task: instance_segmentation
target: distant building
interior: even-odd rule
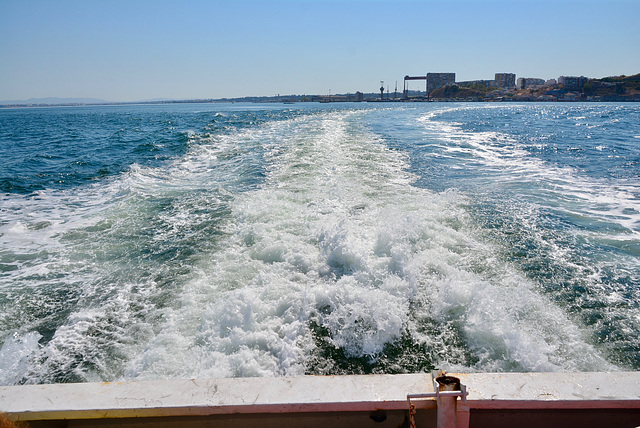
[[[482,86],[486,88],[492,88],[496,87],[496,81],[494,80],[474,80],[472,81],[468,81],[456,82],[457,85],[467,87]]]
[[[518,78],[516,86],[517,89],[536,88],[543,87],[546,83],[544,79],[536,78]]]
[[[516,84],[516,75],[513,73],[496,73],[495,76],[496,87],[503,89],[511,89],[515,88]]]
[[[353,94],[354,95],[349,94],[348,99],[349,101],[358,102],[362,102],[364,99],[364,95],[362,92],[358,91]]]
[[[430,93],[435,90],[450,85],[455,85],[455,73],[427,73],[427,92]]]
[[[574,76],[560,76],[558,79],[558,83],[562,85],[565,89],[569,90],[574,89],[582,89],[588,80],[589,79],[583,76],[578,77]]]
[[[457,85],[469,87],[480,86],[487,88],[511,89],[515,88],[516,84],[515,79],[516,75],[512,73],[495,73],[495,80],[477,80],[469,81],[457,82]]]
[[[580,99],[580,93],[572,92],[567,92],[560,98],[558,99],[561,99],[565,101],[576,101]]]

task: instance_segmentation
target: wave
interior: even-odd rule
[[[210,129],[189,134],[189,151],[161,168],[135,165],[122,175],[91,186],[63,191],[44,191],[32,196],[6,195],[0,235],[4,246],[0,293],[3,345],[0,354],[0,384],[114,380],[421,371],[435,367],[473,371],[532,371],[617,370],[594,343],[591,330],[574,317],[516,263],[504,257],[502,242],[489,239],[474,210],[475,196],[464,190],[433,191],[415,184],[421,179],[412,168],[410,151],[393,149],[382,134],[371,131],[370,115],[394,120],[395,110],[336,109],[275,118],[221,132]],[[468,157],[470,162],[534,169],[540,166],[516,148],[504,148],[504,135],[470,134],[432,116],[418,121],[438,135],[442,156]]]

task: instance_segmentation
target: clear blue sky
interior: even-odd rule
[[[593,77],[640,73],[640,0],[448,0],[402,1],[332,0],[262,1],[147,0],[0,0],[0,100],[40,97],[90,97],[116,101],[130,101],[164,97],[179,99],[232,97],[255,95],[377,92],[382,79],[393,91],[396,80],[401,91],[403,76],[455,71],[457,80],[492,79],[495,72],[513,72],[519,77],[556,78],[560,75],[582,75]]]

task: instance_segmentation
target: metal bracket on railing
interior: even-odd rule
[[[414,405],[411,400],[414,399],[435,398],[438,403],[441,396],[452,397],[461,397],[462,404],[466,405],[466,398],[468,394],[465,384],[460,384],[460,391],[440,391],[439,389],[440,385],[438,383],[435,378],[433,379],[434,385],[434,393],[408,394],[407,399],[409,406],[411,427],[416,428],[415,422],[415,418],[416,410]]]
[[[434,398],[438,399],[441,396],[446,396],[450,397],[454,396],[457,397],[461,397],[462,402],[466,404],[466,398],[468,394],[465,384],[460,385],[461,391],[439,391],[439,386],[436,380],[434,378],[434,388],[435,392],[431,393],[412,394],[408,394],[407,398],[409,402],[413,399]]]

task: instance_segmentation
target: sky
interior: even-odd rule
[[[429,72],[456,72],[456,81],[493,79],[495,73],[515,73],[517,77],[556,78],[561,75],[599,77],[640,74],[640,0],[430,0],[416,1],[380,0],[225,0],[0,0],[0,101],[48,97],[98,98],[110,101],[137,101],[161,98],[178,99],[199,99],[287,94],[329,94],[379,91],[380,81],[393,92],[396,82],[401,92],[404,75],[424,75]],[[421,89],[422,82],[414,81],[410,89]]]

